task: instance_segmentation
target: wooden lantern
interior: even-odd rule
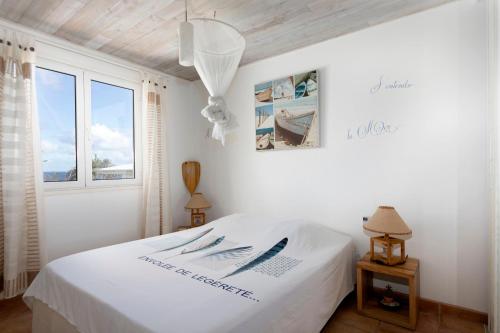
[[[365,232],[371,236],[370,241],[370,259],[387,265],[396,265],[404,263],[407,258],[405,251],[405,239],[411,238],[412,232],[393,207],[387,206],[380,206],[374,214],[363,227]],[[399,254],[397,253],[399,248]]]
[[[192,209],[191,212],[191,222],[190,227],[195,227],[206,224],[205,223],[205,214],[204,212],[199,210],[200,209]]]
[[[386,234],[385,236],[373,237],[370,238],[370,260],[379,262],[388,265],[396,265],[404,263],[406,260],[407,256],[405,253],[405,241],[395,238],[390,237]],[[398,247],[400,248],[400,253],[398,256],[395,252]],[[376,251],[377,247],[382,249],[381,253]]]
[[[191,210],[191,223],[190,227],[194,227],[199,226],[205,224],[205,214],[202,209],[210,208],[211,206],[209,202],[205,198],[202,193],[193,193],[189,201],[184,208]]]

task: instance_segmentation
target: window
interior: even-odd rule
[[[134,173],[134,91],[130,89],[92,80],[91,83],[91,120],[92,164],[92,180],[125,179],[134,179]]]
[[[36,70],[36,77],[37,101],[39,113],[40,134],[43,165],[43,177],[45,182],[54,182],[77,181],[77,153],[76,130],[76,76],[39,67]]]
[[[139,122],[138,98],[139,84],[105,75],[101,75],[60,64],[41,60],[35,72],[36,91],[39,114],[44,178],[46,188],[79,188],[105,186],[130,185],[140,184],[140,160],[136,150],[140,145],[140,126],[134,126]]]

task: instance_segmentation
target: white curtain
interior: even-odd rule
[[[207,106],[201,112],[214,126],[212,133],[212,137],[224,144],[226,133],[237,126],[233,116],[227,109],[223,96],[229,87],[238,67],[242,55],[245,48],[245,40],[241,34],[234,28],[220,21],[209,19],[192,19],[191,22],[194,27],[194,65],[201,79],[208,91],[210,95]]]
[[[2,298],[10,298],[20,294],[26,289],[31,279],[40,267],[40,255],[39,222],[42,215],[40,198],[42,182],[39,153],[38,120],[34,95],[34,86],[33,82],[35,51],[32,39],[9,31],[0,31],[0,220],[0,263],[3,285]]]
[[[165,134],[163,130],[163,125],[165,114],[164,110],[165,88],[164,84],[155,82],[153,79],[146,78],[143,82],[143,105],[142,109],[143,125],[143,237],[149,237],[165,233],[171,231],[171,221],[169,211],[166,206],[168,203],[168,181],[166,175],[166,157]]]

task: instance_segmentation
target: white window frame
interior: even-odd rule
[[[86,170],[86,187],[88,188],[138,185],[142,185],[142,150],[139,148],[142,147],[141,102],[141,85],[127,80],[115,78],[111,76],[88,71],[87,70],[84,74],[85,106],[85,131]],[[92,123],[91,82],[96,81],[132,90],[133,92],[133,109],[134,161],[134,179],[103,180],[93,180],[92,173],[92,153],[91,130]]]
[[[36,67],[61,73],[71,75],[75,77],[75,130],[75,137],[77,180],[73,181],[44,182],[44,188],[48,190],[61,189],[79,189],[85,187],[85,159],[84,136],[84,127],[82,126],[84,122],[84,94],[83,79],[84,75],[83,70],[70,66],[42,58],[37,59]]]
[[[142,112],[141,108],[142,102],[142,87],[140,83],[106,74],[97,73],[44,58],[38,57],[36,66],[42,68],[75,76],[76,92],[76,117],[75,117],[77,172],[77,181],[44,182],[44,189],[48,191],[71,190],[80,190],[104,188],[136,187],[142,185]],[[91,81],[93,80],[133,90],[134,106],[133,114],[134,138],[134,179],[98,180],[92,180],[91,107]]]

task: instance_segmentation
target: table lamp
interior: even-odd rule
[[[367,223],[363,225],[364,232],[370,236],[370,259],[387,265],[396,265],[404,263],[407,258],[405,251],[405,240],[412,237],[412,232],[394,208],[390,206],[379,206],[373,215],[369,218]],[[400,255],[395,255],[395,250],[400,247]]]
[[[211,204],[206,200],[202,193],[193,193],[190,199],[184,208],[191,210],[191,227],[194,227],[205,224],[205,214],[202,209],[210,208]]]

